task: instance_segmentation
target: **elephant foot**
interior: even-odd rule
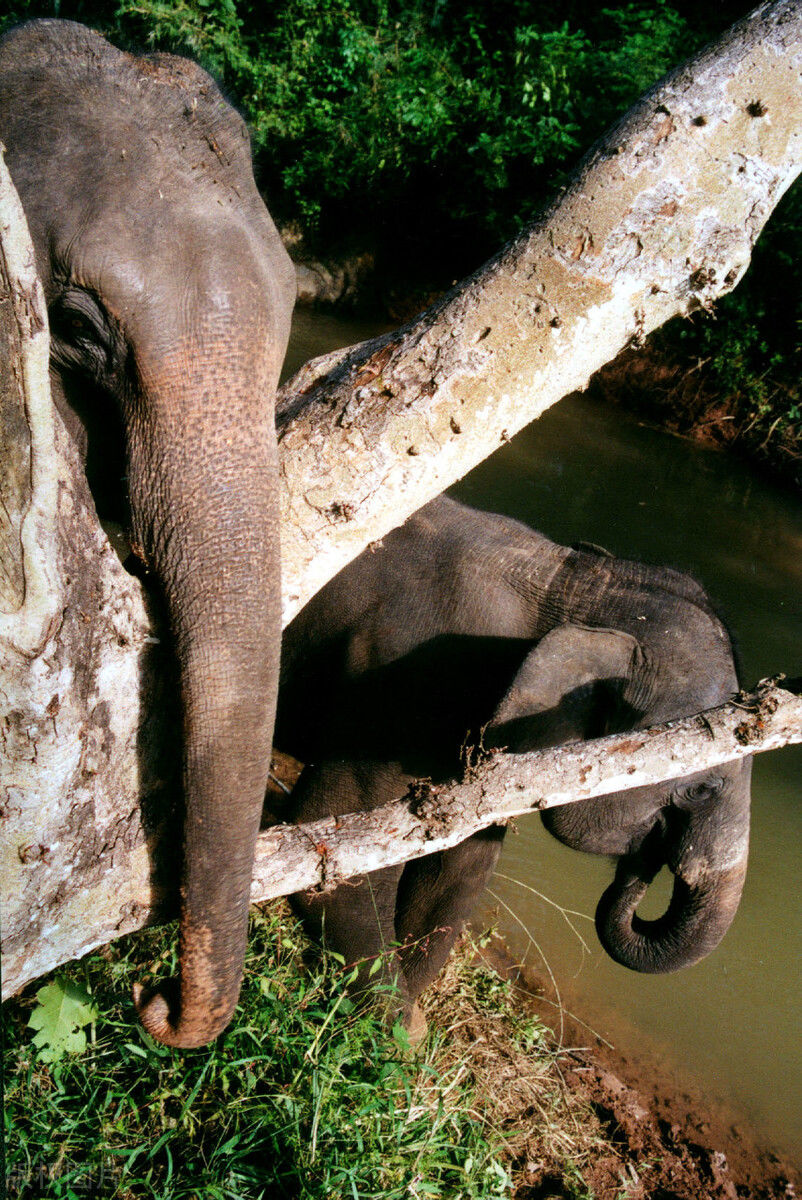
[[[424,1014],[417,1001],[413,1005],[410,1013],[405,1022],[405,1026],[411,1048],[417,1049],[424,1040],[428,1031],[428,1025]]]

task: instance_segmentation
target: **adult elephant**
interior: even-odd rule
[[[156,1039],[186,1048],[206,1043],[227,1025],[237,1000],[244,956],[252,857],[269,765],[280,642],[277,470],[273,401],[296,293],[292,267],[254,183],[247,129],[207,74],[188,60],[159,54],[137,58],[121,52],[89,29],[67,21],[41,20],[14,29],[0,42],[0,136],[28,221],[50,310],[54,399],[72,433],[84,445],[96,425],[119,429],[127,495],[132,543],[164,598],[178,662],[183,715],[184,844],[179,981],[136,1000],[143,1025]]]
[[[514,520],[473,510],[442,496],[361,556],[318,594],[285,632],[277,743],[307,764],[292,795],[292,817],[298,821],[376,807],[403,794],[411,780],[424,776],[440,782],[458,774],[466,745],[502,746],[519,752],[636,728],[700,711],[725,701],[738,688],[730,638],[700,584],[675,570],[621,560],[594,546],[562,547]],[[617,857],[618,871],[597,909],[597,932],[611,957],[636,971],[665,972],[696,962],[720,942],[737,909],[746,870],[750,795],[750,763],[741,761],[688,778],[548,810],[542,817],[550,832],[573,848]],[[306,893],[294,899],[311,932],[326,937],[350,961],[363,960],[367,972],[375,956],[389,949],[385,969],[400,985],[406,1020],[414,1022],[416,996],[435,977],[495,865],[505,830],[491,827],[451,850],[372,873],[325,896]],[[653,877],[665,863],[676,876],[671,903],[659,921],[644,921],[635,911]]]

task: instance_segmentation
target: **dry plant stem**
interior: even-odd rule
[[[765,6],[644,98],[590,155],[553,209],[477,274],[403,331],[305,368],[285,390],[280,418],[283,483],[283,572],[288,618],[347,561],[476,463],[625,346],[675,313],[710,302],[736,284],[767,215],[802,166],[802,6],[786,0]],[[7,175],[0,166],[0,323],[6,367],[0,373],[0,896],[3,940],[3,985],[7,995],[56,965],[145,924],[158,913],[152,866],[159,852],[176,878],[171,852],[181,835],[162,826],[170,808],[176,737],[167,718],[170,696],[158,692],[167,676],[140,585],[122,569],[97,522],[78,458],[48,398],[45,312],[24,220]],[[321,860],[313,857],[309,876],[297,876],[287,834],[274,868],[289,892],[321,878]],[[413,855],[407,838],[397,859]],[[310,839],[296,830],[297,846]]]
[[[449,485],[564,395],[584,387],[595,370],[674,315],[708,307],[741,279],[765,220],[802,167],[802,7],[794,0],[762,6],[716,43],[650,91],[590,153],[552,209],[468,280],[402,330],[308,365],[284,386],[279,411],[283,481],[283,552],[286,618],[291,617],[344,564]]]
[[[802,741],[802,697],[767,680],[751,695],[740,695],[733,703],[664,725],[542,751],[520,754],[490,753],[460,783],[441,787],[421,782],[408,795],[375,811],[322,820],[300,827],[278,826],[260,836],[252,892],[253,902],[313,887],[327,889],[354,875],[418,857],[458,844],[477,830],[527,813],[686,776],[745,756]]]

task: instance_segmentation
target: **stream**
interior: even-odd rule
[[[799,884],[802,821],[802,745],[757,756],[754,768],[750,866],[740,910],[721,946],[702,963],[671,976],[640,976],[614,964],[598,946],[592,921],[597,900],[613,875],[610,862],[571,851],[550,838],[535,816],[517,821],[517,835],[509,835],[486,905],[512,948],[535,970],[552,974],[565,1005],[601,1036],[633,1053],[656,1053],[675,1075],[741,1114],[767,1140],[799,1161],[802,1157],[802,1039],[800,1035],[800,964],[802,960],[802,889]],[[802,674],[802,499],[779,489],[734,458],[637,423],[627,415],[576,396],[557,405],[450,489],[462,501],[519,518],[560,542],[592,541],[623,557],[667,564],[690,571],[704,584],[735,637],[740,654],[742,684],[781,672]],[[372,336],[382,327],[301,311],[296,316],[288,361],[290,370],[316,354]],[[669,898],[670,881],[657,880],[641,913],[655,917]]]

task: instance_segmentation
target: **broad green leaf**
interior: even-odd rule
[[[86,1048],[86,1036],[82,1027],[97,1020],[99,1014],[90,994],[85,988],[73,983],[58,979],[37,991],[37,1003],[28,1022],[28,1027],[38,1031],[33,1039],[40,1060],[49,1063],[56,1063],[67,1054],[83,1052]]]

